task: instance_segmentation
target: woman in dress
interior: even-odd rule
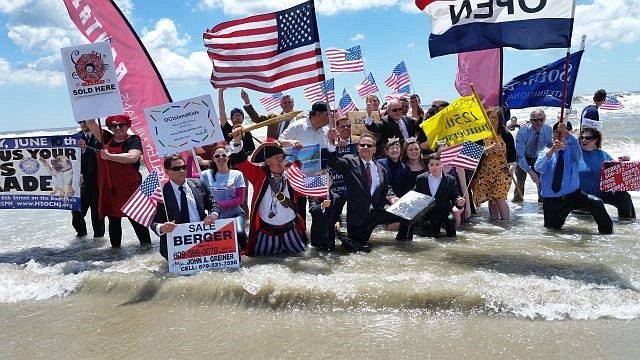
[[[512,177],[516,167],[516,154],[514,140],[510,132],[504,127],[503,114],[501,108],[497,107],[492,107],[486,111],[493,129],[494,136],[484,139],[483,143],[485,147],[483,151],[483,155],[478,165],[472,185],[473,200],[477,208],[481,204],[488,201],[488,205],[490,217],[503,220],[510,220],[510,210],[506,199],[512,181]]]
[[[602,164],[606,161],[611,161],[614,159],[605,151],[601,150],[602,142],[602,136],[600,130],[593,128],[582,128],[579,139],[582,150],[582,156],[579,165],[579,176],[581,189],[588,194],[596,196],[603,200],[604,203],[612,205],[617,208],[619,219],[636,219],[635,210],[630,194],[625,191],[614,191],[604,192],[600,191],[600,183]],[[626,155],[620,158],[621,161],[628,161],[629,157]]]
[[[220,207],[219,219],[235,218],[236,232],[240,248],[244,248],[246,244],[246,215],[241,206],[245,198],[246,186],[243,174],[237,170],[230,169],[228,165],[230,152],[227,149],[226,145],[220,144],[214,147],[211,162],[210,169],[202,173],[202,179],[208,185],[212,195]]]
[[[422,152],[415,136],[410,138],[406,139],[402,156],[402,161],[406,166],[407,170],[405,176],[400,180],[401,184],[399,193],[396,193],[396,196],[401,197],[414,188],[417,176],[427,171],[427,167],[422,157]]]

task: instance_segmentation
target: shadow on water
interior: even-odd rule
[[[133,305],[151,300],[159,291],[167,280],[166,274],[162,274],[158,272],[154,272],[154,276],[148,280],[141,286],[139,291],[130,299],[118,305],[119,306],[124,306]]]
[[[468,267],[481,268],[507,274],[526,275],[533,275],[548,279],[556,277],[592,284],[615,286],[622,289],[640,291],[632,284],[606,265],[598,264],[577,264],[547,259],[515,254],[495,255],[450,251],[444,258],[447,262]]]

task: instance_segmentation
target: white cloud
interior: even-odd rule
[[[133,13],[134,7],[132,0],[115,0],[115,2],[118,7],[129,20],[131,22],[132,17]]]
[[[188,45],[192,38],[188,34],[184,34],[184,37],[181,38],[178,32],[175,24],[173,20],[166,18],[161,18],[156,24],[154,30],[142,29],[142,40],[145,46],[152,48],[172,47],[173,48],[177,47],[179,48]]]
[[[29,66],[22,68],[18,68],[12,67],[8,61],[0,57],[0,87],[8,84],[17,85],[34,85],[52,87],[58,87],[65,83],[64,74],[61,72],[37,69],[36,66]]]
[[[360,41],[365,39],[365,36],[363,34],[359,33],[350,38],[351,41]]]
[[[640,40],[640,9],[636,1],[622,0],[594,0],[593,4],[589,5],[578,5],[576,8],[572,42],[574,46],[579,46],[581,35],[586,34],[588,44],[605,48],[610,48],[626,44],[631,44]]]
[[[205,51],[192,52],[188,57],[183,56],[166,48],[161,48],[150,51],[151,55],[163,78],[167,80],[186,79],[208,79],[211,73],[212,67],[210,59]]]
[[[27,4],[30,0],[0,0],[0,12],[9,14],[13,12]]]
[[[228,15],[246,15],[277,11],[299,4],[301,0],[283,0],[279,1],[261,0],[245,0],[241,1],[233,0],[199,0],[199,7],[202,9],[213,9],[222,8],[224,13]],[[315,0],[316,9],[319,14],[330,15],[342,12],[351,12],[373,8],[394,6],[400,3],[406,3],[406,1],[394,0]],[[402,8],[408,7],[403,4]],[[414,8],[418,9],[413,5]]]

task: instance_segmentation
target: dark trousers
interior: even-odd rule
[[[349,214],[347,214],[347,232],[349,238],[358,243],[363,245],[367,244],[375,227],[380,224],[387,224],[400,221],[400,227],[396,239],[405,239],[410,240],[412,236],[411,228],[409,222],[396,215],[394,215],[384,210],[379,210],[373,209],[370,210],[366,220],[363,224],[359,226],[353,225],[353,221],[349,221]]]
[[[72,211],[72,225],[76,231],[78,236],[82,236],[87,235],[87,229],[85,219],[84,219],[90,207],[91,210],[91,218],[93,233],[93,237],[100,237],[104,236],[105,230],[105,222],[99,218],[98,209],[98,191],[93,192],[83,192],[81,195],[81,211]]]
[[[424,235],[429,237],[438,238],[440,237],[441,229],[444,226],[447,237],[456,237],[455,220],[452,214],[445,216],[433,214],[427,214],[423,219],[422,228]]]
[[[523,170],[520,166],[516,166],[516,170],[515,171],[517,188],[514,191],[514,195],[513,199],[516,201],[522,201],[524,193],[524,187],[528,173]],[[535,165],[536,158],[529,157],[525,157],[528,165],[533,169],[534,163]],[[536,172],[538,175],[540,174]]]
[[[612,205],[617,208],[618,214],[618,218],[636,219],[635,209],[631,197],[629,193],[624,191],[619,191],[617,192],[603,192],[600,197],[604,203]]]
[[[113,248],[119,248],[121,245],[122,236],[122,232],[121,217],[108,216],[109,222],[109,226],[108,224],[110,243]],[[128,219],[132,226],[141,245],[146,244],[150,244],[151,240],[150,236],[149,229],[143,225],[138,223],[132,219],[128,218]]]
[[[579,209],[587,209],[598,225],[598,231],[602,234],[613,234],[613,224],[611,219],[606,211],[603,201],[595,196],[588,195],[579,189],[571,194],[559,197],[546,197],[543,202],[544,224],[545,228],[559,229],[563,226],[569,213],[574,210]]]

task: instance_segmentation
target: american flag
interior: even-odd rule
[[[385,101],[389,101],[393,99],[409,99],[410,87],[410,85],[407,85],[397,90],[399,91],[389,94],[385,95]]]
[[[293,189],[299,193],[309,197],[320,198],[326,198],[328,190],[328,174],[313,176],[305,176],[300,169],[297,163],[295,161],[287,171],[287,177]]]
[[[483,146],[468,141],[443,149],[440,153],[440,157],[443,164],[470,170],[475,170],[482,155]]]
[[[348,92],[344,89],[343,88],[343,93],[341,99],[339,100],[338,107],[339,112],[341,116],[342,116],[346,115],[349,111],[353,111],[357,109],[357,108],[351,97]]]
[[[397,65],[395,66],[390,77],[385,80],[385,84],[395,92],[399,92],[399,89],[411,84],[411,81],[405,65],[404,61],[402,61]]]
[[[312,1],[307,1],[288,9],[272,13],[252,16],[242,19],[221,23],[203,33],[204,42],[213,65],[211,83],[215,88],[228,87],[243,87],[267,93],[273,93],[325,80],[314,5]]]
[[[372,75],[372,73],[368,73],[370,74],[365,78],[361,84],[355,86],[359,97],[364,98],[368,95],[373,94],[379,91],[376,83]]]
[[[320,101],[325,102],[325,83],[324,81],[310,86],[304,89],[304,94],[311,104]],[[326,87],[328,99],[329,102],[335,102],[335,98],[334,79],[333,78],[326,80]]]
[[[157,170],[153,170],[141,184],[139,187],[127,201],[121,209],[128,217],[145,226],[150,226],[153,218],[155,215],[157,202],[163,199]]]
[[[260,102],[263,106],[267,112],[269,112],[277,108],[280,104],[280,99],[282,98],[282,94],[283,93],[279,92],[259,99]]]
[[[327,57],[330,65],[330,71],[335,73],[338,72],[353,72],[364,71],[364,65],[361,52],[361,47],[358,45],[345,50],[341,49],[330,48],[325,51]]]
[[[600,107],[599,109],[606,110],[619,110],[624,108],[623,104],[619,102],[615,96],[609,96],[605,101]]]

